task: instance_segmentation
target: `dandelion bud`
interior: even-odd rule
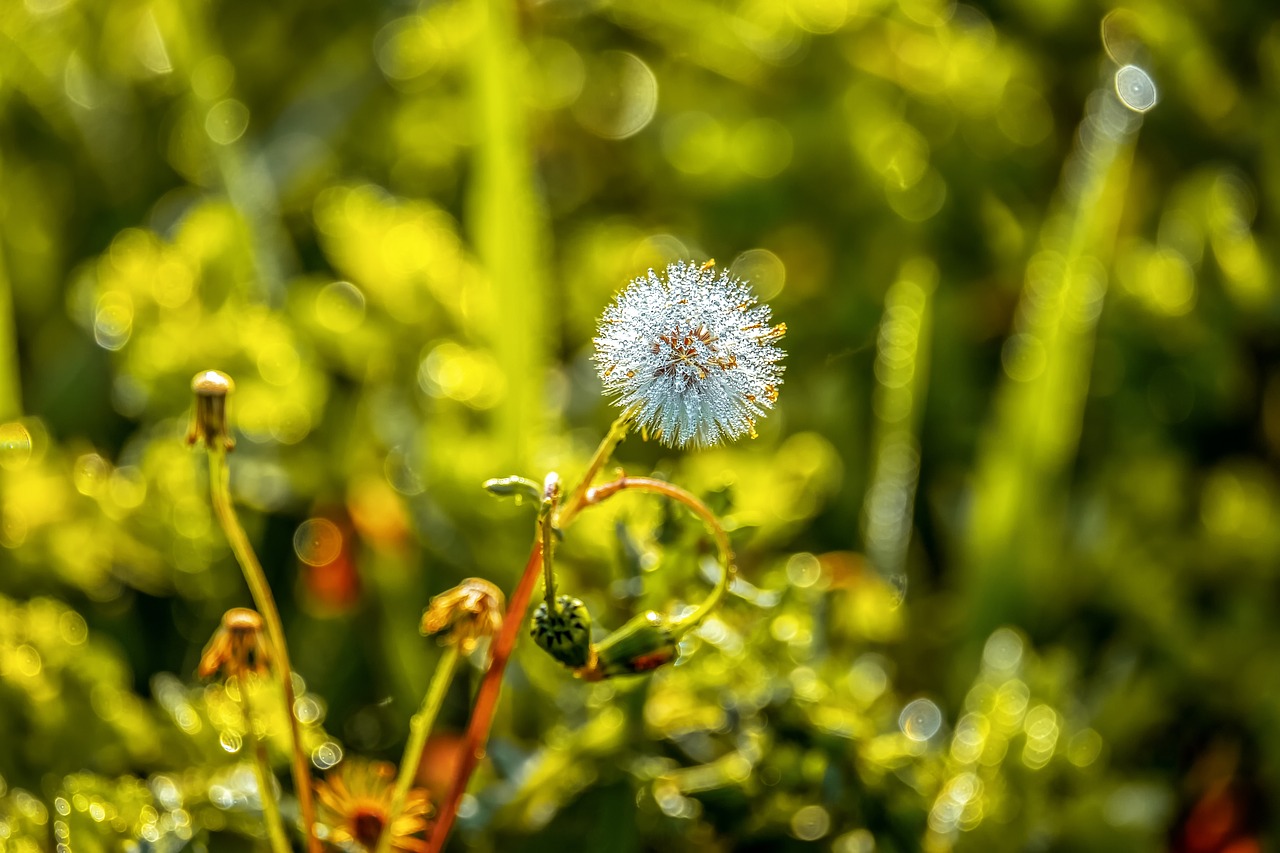
[[[485,481],[483,486],[489,493],[499,497],[514,497],[518,502],[525,497],[539,503],[542,499],[542,491],[536,482],[516,476],[502,478],[496,478]]]
[[[635,279],[616,297],[601,318],[595,342],[594,360],[607,394],[642,427],[670,446],[706,446],[754,434],[755,421],[774,405],[781,382],[783,350],[776,345],[786,332],[785,324],[772,325],[769,306],[758,305],[747,284],[712,267],[682,262],[671,264],[662,275],[650,270],[647,276]]]
[[[261,616],[254,610],[236,607],[228,610],[203,652],[199,663],[198,674],[201,678],[207,678],[220,671],[226,675],[239,677],[250,671],[265,675],[270,657],[264,633],[265,624]]]
[[[226,450],[232,450],[235,444],[228,430],[226,414],[226,399],[234,389],[234,382],[228,374],[215,370],[208,370],[198,374],[192,379],[191,387],[196,399],[196,407],[186,442],[191,445],[202,441],[209,450],[220,444]]]
[[[556,597],[554,611],[550,611],[545,600],[536,610],[532,620],[531,634],[537,645],[558,661],[574,669],[586,666],[590,658],[591,618],[582,600],[565,595]]]
[[[457,643],[464,654],[473,651],[482,639],[496,635],[502,628],[505,601],[502,592],[493,584],[483,579],[468,578],[455,587],[434,597],[424,612],[421,624],[421,632],[428,635],[447,632],[447,642]]]
[[[673,660],[677,655],[677,642],[671,631],[667,619],[655,611],[648,611],[635,617],[594,647],[592,660],[589,666],[578,671],[578,675],[588,681],[597,681],[616,676],[645,673]]]

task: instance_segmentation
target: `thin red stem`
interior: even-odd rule
[[[525,615],[538,580],[542,563],[542,543],[536,540],[515,590],[510,597],[502,628],[493,644],[491,661],[480,685],[465,736],[460,759],[447,795],[440,803],[429,841],[428,853],[439,853],[444,847],[456,816],[458,806],[476,767],[485,754],[485,748],[500,694],[504,672],[518,637],[525,624]]]

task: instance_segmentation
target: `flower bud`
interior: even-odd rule
[[[198,674],[201,678],[207,678],[221,671],[226,675],[238,677],[250,671],[265,675],[270,657],[264,633],[265,625],[261,616],[254,610],[237,607],[228,610],[203,652],[199,663]]]
[[[591,617],[582,601],[566,595],[556,597],[554,612],[549,611],[545,600],[537,609],[532,620],[531,634],[538,646],[558,661],[574,669],[586,666],[590,658],[591,648]]]
[[[422,616],[421,629],[422,634],[448,633],[446,641],[458,644],[464,653],[472,652],[482,639],[495,635],[501,630],[505,603],[502,591],[488,581],[477,578],[468,578],[455,587],[433,598]]]
[[[226,399],[234,389],[234,381],[225,373],[215,370],[207,370],[196,375],[192,380],[191,387],[196,399],[196,407],[187,439],[189,446],[202,441],[208,449],[213,449],[220,444],[228,451],[235,447],[227,425],[226,410]]]
[[[677,644],[666,618],[655,611],[648,611],[633,618],[594,647],[591,664],[576,673],[586,681],[596,681],[623,675],[645,673],[673,660],[677,655]]]

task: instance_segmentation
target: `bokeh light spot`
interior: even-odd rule
[[[32,448],[32,442],[30,433],[24,425],[18,422],[10,422],[0,425],[0,466],[7,470],[18,470],[25,467],[31,456]]]
[[[325,286],[316,296],[315,312],[318,322],[330,330],[339,333],[351,332],[363,322],[366,310],[366,301],[364,295],[355,285],[345,281],[337,281]]]
[[[533,90],[536,106],[546,110],[563,108],[573,103],[580,96],[586,80],[586,67],[581,56],[573,46],[559,39],[546,38],[536,40],[530,45],[531,61],[530,73],[534,83]]]
[[[822,807],[817,805],[810,805],[801,808],[794,813],[791,820],[791,831],[798,838],[805,841],[812,841],[822,838],[830,831],[831,821],[829,813]]]
[[[782,172],[791,162],[793,151],[793,142],[790,132],[781,123],[769,118],[757,118],[744,123],[734,134],[732,142],[733,155],[740,168],[746,173],[757,178],[770,178]]]
[[[876,847],[874,836],[868,829],[857,829],[840,836],[833,842],[832,853],[873,853]]]
[[[942,715],[937,705],[930,700],[922,698],[908,703],[903,709],[899,717],[899,727],[904,734],[913,741],[921,742],[928,741],[937,733],[942,724]]]
[[[134,313],[132,300],[127,293],[113,291],[103,295],[99,300],[94,314],[94,337],[99,346],[112,351],[121,349],[128,341],[131,335]]]
[[[247,106],[237,100],[229,98],[218,102],[209,109],[205,122],[205,131],[211,140],[220,145],[229,145],[240,139],[248,128],[250,114]]]
[[[374,50],[376,62],[383,73],[392,80],[405,81],[425,74],[435,66],[442,51],[444,38],[437,25],[428,17],[421,15],[413,15],[390,21],[374,38]]]
[[[301,359],[296,349],[286,341],[276,340],[266,344],[258,354],[257,365],[260,375],[270,384],[283,387],[292,383],[298,376],[301,366]]]
[[[133,510],[140,506],[145,499],[147,491],[147,484],[139,468],[135,466],[124,466],[117,469],[111,474],[108,487],[111,499],[120,508],[126,510]]]
[[[343,541],[342,533],[335,523],[325,518],[311,518],[299,525],[293,538],[294,550],[299,560],[308,565],[315,566],[327,565],[337,558],[341,552]]]
[[[1046,367],[1047,357],[1043,343],[1034,335],[1023,333],[1012,335],[1002,347],[1001,356],[1002,362],[1006,375],[1011,379],[1018,382],[1028,382],[1038,377]]]
[[[343,759],[343,750],[338,744],[332,741],[326,741],[318,746],[312,751],[311,758],[313,765],[322,770],[327,770],[337,765]]]
[[[983,661],[986,666],[995,671],[1013,671],[1019,664],[1023,655],[1024,645],[1022,638],[1015,630],[1008,628],[1000,628],[990,636],[984,648]]]
[[[919,180],[907,186],[901,186],[896,177],[887,178],[885,188],[886,199],[889,206],[898,216],[909,222],[923,222],[933,217],[942,209],[947,197],[947,185],[941,174],[932,168],[928,168]]]
[[[686,111],[674,116],[663,125],[661,140],[663,152],[674,167],[684,173],[694,175],[708,173],[722,160],[726,147],[726,132],[720,121],[702,111]]]
[[[794,586],[800,588],[807,588],[813,586],[821,578],[822,572],[821,564],[816,556],[810,553],[803,552],[794,555],[787,561],[786,570],[788,581]]]
[[[633,54],[609,49],[590,62],[583,89],[573,107],[573,114],[588,131],[607,139],[622,139],[635,135],[648,125],[655,115],[658,102],[658,86],[656,77],[646,64]]]
[[[209,101],[222,97],[230,90],[235,78],[235,70],[231,62],[224,56],[213,54],[202,59],[196,64],[191,73],[191,85],[193,90],[199,97]]]
[[[1151,109],[1157,102],[1157,91],[1154,83],[1146,71],[1134,65],[1126,65],[1119,69],[1115,76],[1116,93],[1124,105],[1136,112],[1142,113]]]
[[[68,610],[61,614],[58,621],[59,633],[61,637],[68,645],[77,646],[83,644],[88,638],[88,627],[83,617],[74,611]]]
[[[1067,748],[1067,759],[1074,765],[1081,768],[1086,767],[1094,763],[1102,752],[1103,740],[1099,733],[1091,728],[1087,728],[1077,733],[1069,740]]]
[[[786,281],[786,269],[784,263],[775,253],[763,248],[755,248],[742,252],[730,265],[730,273],[749,283],[759,300],[766,302],[777,296],[782,290]]]

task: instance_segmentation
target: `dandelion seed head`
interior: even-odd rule
[[[653,271],[630,282],[603,313],[595,341],[594,361],[606,392],[622,410],[633,412],[636,423],[671,447],[706,446],[755,434],[755,421],[773,407],[781,383],[783,350],[776,344],[786,332],[785,324],[772,325],[770,307],[758,303],[747,283],[711,266],[677,261],[660,274]]]

